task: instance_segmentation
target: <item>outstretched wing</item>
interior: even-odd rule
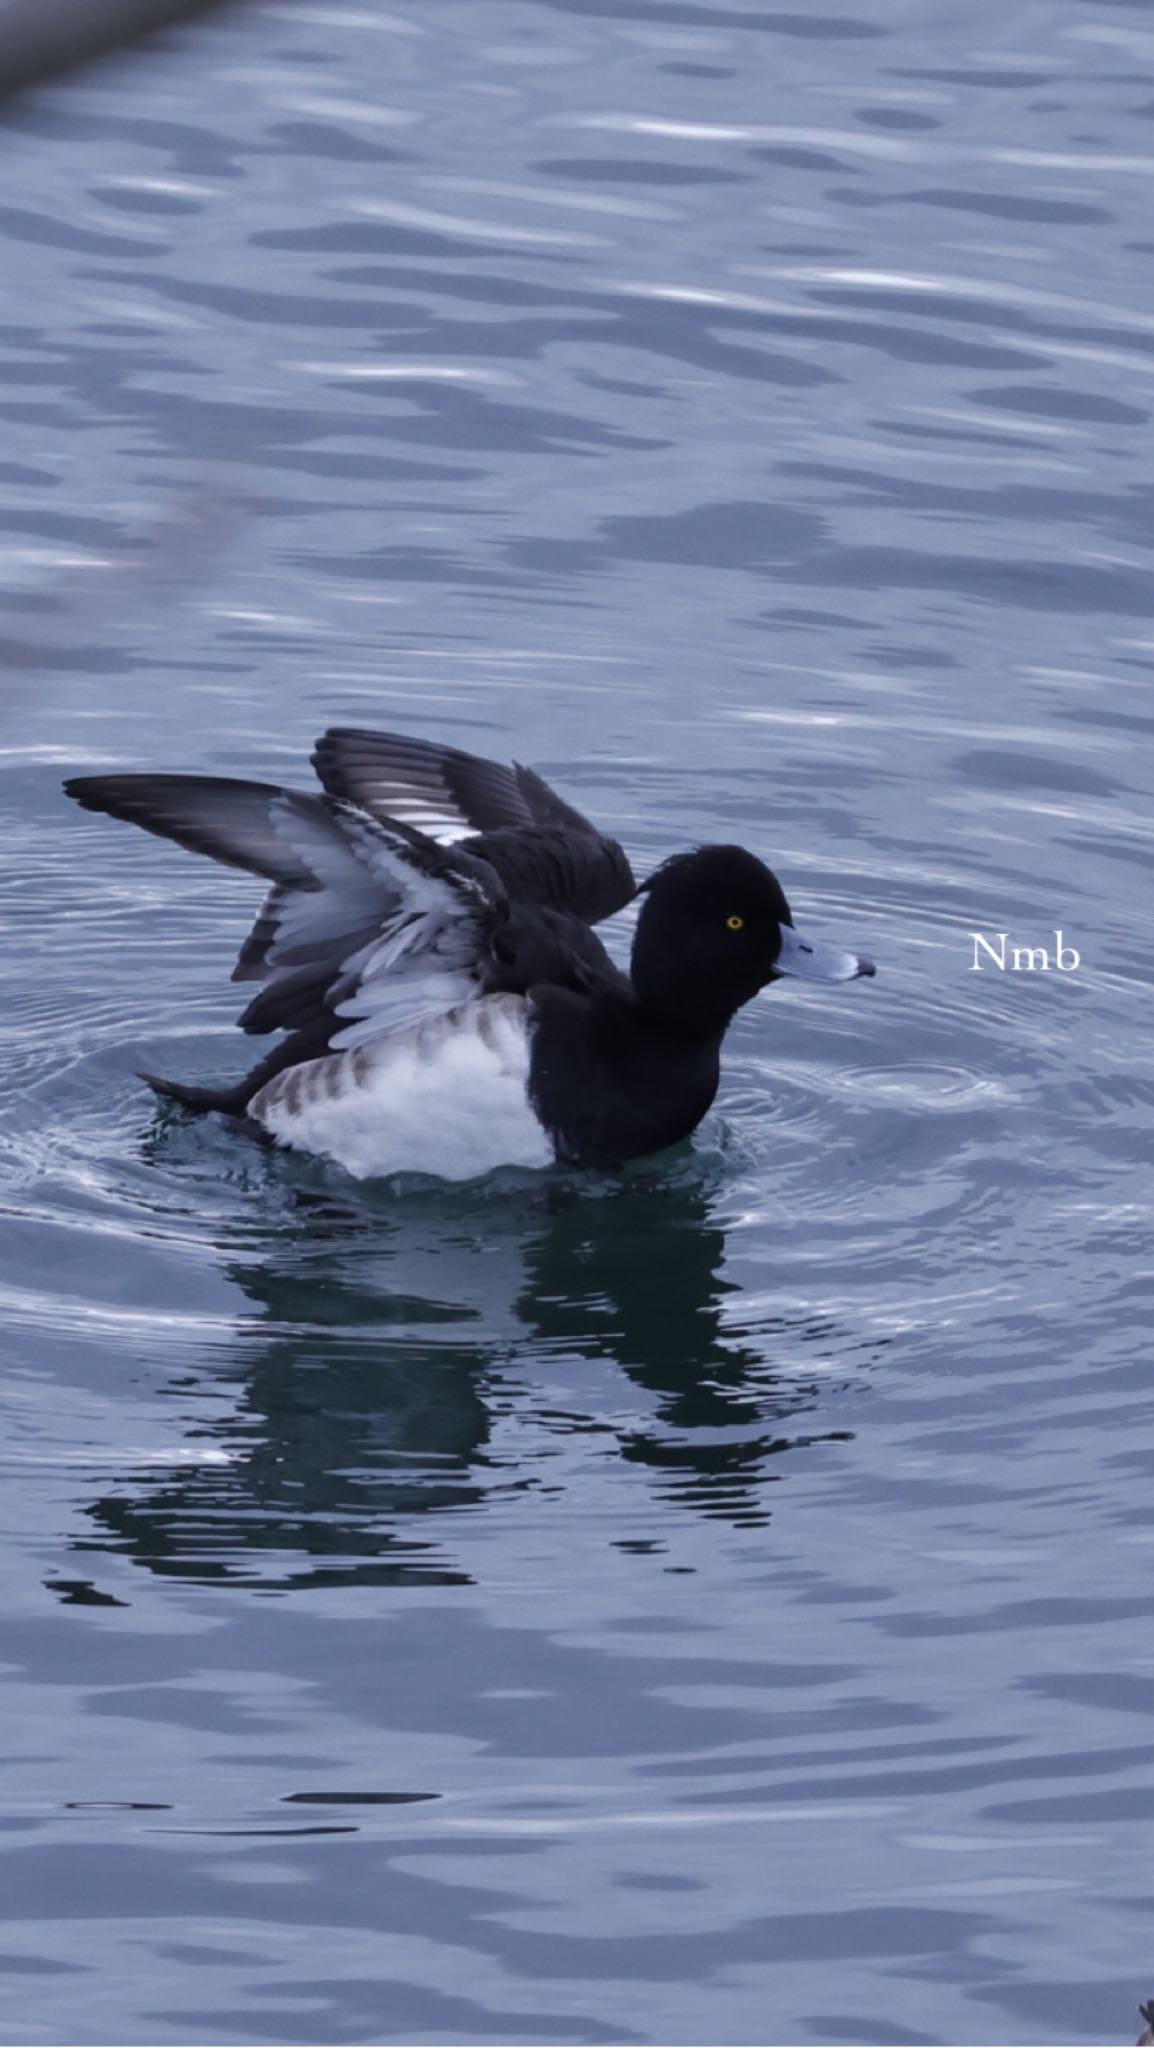
[[[292,799],[293,793],[268,783],[192,775],[126,773],[72,778],[64,783],[65,792],[84,808],[123,819],[194,851],[284,885],[309,886],[313,876],[276,824],[272,801]],[[299,804],[316,804],[316,798],[299,797]]]
[[[499,764],[452,747],[405,736],[356,728],[329,728],[317,743],[311,761],[327,793],[351,800],[375,816],[398,820],[442,842],[499,829],[555,825],[595,838],[596,830],[582,815],[564,803],[536,773],[520,766]]]
[[[349,799],[378,819],[404,823],[445,844],[471,837],[469,851],[494,867],[514,900],[545,905],[595,923],[631,901],[636,885],[624,849],[558,796],[536,772],[517,764],[505,766],[438,743],[358,728],[330,728],[317,743],[311,761],[325,789],[333,796]]]
[[[273,884],[237,964],[236,976],[263,984],[239,1020],[248,1033],[327,1029],[330,1044],[340,1047],[362,1044],[475,996],[491,957],[493,933],[504,911],[504,892],[493,871],[463,853],[438,846],[404,824],[373,819],[349,803],[257,783],[179,776],[116,775],[79,778],[65,787],[84,807],[129,820],[196,851],[263,876]]]

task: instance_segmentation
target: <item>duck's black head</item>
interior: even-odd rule
[[[701,1035],[721,1034],[736,1011],[773,980],[786,974],[827,981],[847,980],[876,973],[872,961],[806,940],[795,930],[791,910],[777,877],[757,857],[737,846],[713,845],[673,857],[642,885],[644,900],[636,929],[632,958],[632,979],[641,1007],[666,1026]]]

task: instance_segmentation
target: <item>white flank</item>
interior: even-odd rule
[[[530,1058],[528,1009],[524,997],[502,994],[471,1001],[382,1040],[309,1061],[280,1074],[254,1097],[248,1111],[279,1143],[331,1159],[357,1178],[384,1177],[403,1171],[418,1171],[454,1181],[475,1178],[505,1164],[540,1168],[554,1162],[554,1150],[527,1097]]]

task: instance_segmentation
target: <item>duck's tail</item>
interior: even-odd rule
[[[328,1050],[329,1025],[322,1024],[292,1033],[276,1045],[240,1080],[230,1085],[207,1085],[185,1083],[139,1069],[139,1077],[159,1096],[198,1114],[215,1112],[243,1120],[247,1117],[248,1105],[259,1090],[286,1068],[312,1060]]]
[[[253,1091],[247,1079],[230,1087],[217,1087],[187,1084],[139,1069],[139,1077],[159,1096],[198,1114],[217,1112],[236,1117],[244,1116]]]

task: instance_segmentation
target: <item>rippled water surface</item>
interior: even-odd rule
[[[400,0],[385,10],[320,2],[230,13],[20,105],[0,130],[0,596],[5,984],[2,1079],[5,1778],[2,2042],[903,2043],[1126,2041],[1154,1984],[1154,1404],[1151,1397],[1152,497],[1154,23],[1139,5],[893,0],[779,12],[716,0]],[[120,764],[300,780],[314,734],[334,720],[393,726],[535,764],[649,864],[696,838],[740,839],[773,859],[806,926],[878,957],[875,984],[775,991],[733,1029],[722,1096],[691,1147],[617,1177],[515,1175],[473,1187],[364,1186],[155,1111],[134,1071],[239,1072],[228,967],[255,900],[248,880],[64,804],[62,773]],[[1050,948],[1060,927],[1077,972],[972,972],[974,929]]]

